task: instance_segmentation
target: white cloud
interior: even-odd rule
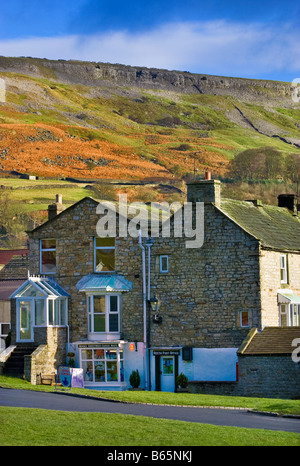
[[[186,70],[193,72],[231,76],[251,77],[268,75],[272,73],[288,72],[300,75],[300,52],[299,48],[300,32],[288,24],[282,27],[276,25],[232,23],[224,21],[212,21],[210,22],[185,22],[169,23],[152,30],[141,33],[131,33],[127,31],[110,32],[94,35],[73,35],[58,37],[33,37],[29,39],[0,41],[0,54],[6,56],[28,56],[53,59],[73,59],[104,62],[169,69]]]

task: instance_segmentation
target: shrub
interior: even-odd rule
[[[132,372],[130,376],[130,380],[129,378],[130,383],[133,388],[138,388],[140,384],[141,380],[140,378],[139,371],[137,370]]]
[[[182,388],[186,388],[188,384],[188,378],[182,373],[181,373],[177,376],[176,381],[177,386],[181,387]]]

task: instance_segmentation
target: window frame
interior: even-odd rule
[[[280,327],[296,327],[300,326],[300,304],[291,302],[292,303],[283,303],[279,304],[279,323]],[[285,316],[286,320],[286,325],[282,325],[282,316]],[[296,314],[294,312],[296,306]],[[296,315],[296,317],[294,321],[294,318],[295,315]]]
[[[119,335],[121,326],[121,294],[111,293],[99,294],[91,293],[87,295],[87,303],[88,325],[88,334],[93,335],[93,334],[102,335]],[[105,330],[101,332],[95,331],[95,315],[100,315],[104,313],[105,321]],[[105,312],[95,312],[94,299],[100,297],[104,297],[105,301]],[[117,315],[118,319],[118,329],[110,332],[110,326],[111,322],[110,317],[112,315]],[[111,298],[116,296],[117,300],[117,311],[111,311]]]
[[[112,347],[108,344],[107,346],[103,345],[104,346],[98,347],[97,345],[86,348],[80,348],[80,367],[87,371],[84,374],[84,385],[104,384],[120,384],[124,383],[125,379],[124,370],[124,352],[123,348],[117,347]],[[117,365],[117,380],[108,380],[108,372],[109,362],[115,361]],[[96,363],[104,364],[104,380],[96,380]],[[91,365],[92,370],[91,374],[92,378],[89,380],[87,380],[85,374],[90,368]],[[111,358],[107,357],[107,352],[114,351],[116,352],[116,358]],[[95,352],[99,350],[103,350],[104,354],[104,358],[97,357]],[[84,351],[91,351],[92,357],[84,357]]]
[[[43,275],[51,275],[56,274],[57,270],[57,258],[56,254],[57,250],[57,242],[56,238],[43,238],[39,240],[40,242],[39,246],[40,248],[40,273]],[[43,271],[43,252],[52,252],[55,251],[55,271],[49,272],[47,272]],[[42,242],[47,240],[50,241],[50,240],[55,241],[55,248],[43,248],[42,246]]]
[[[115,238],[113,237],[114,238],[109,237],[105,238],[98,237],[94,237],[94,273],[107,273],[105,274],[114,273],[115,271],[115,255],[116,249]],[[114,266],[113,270],[97,270],[97,250],[101,250],[114,250]],[[109,239],[107,238],[115,240],[114,241],[114,246],[97,246],[97,239]]]
[[[169,273],[169,255],[165,255],[167,254],[163,255],[160,255],[159,258],[159,270],[161,274],[165,274]],[[163,259],[166,259],[167,261],[167,266],[165,270],[163,267]]]
[[[289,280],[288,273],[288,259],[287,254],[281,254],[280,257],[280,280],[281,284],[288,284]]]
[[[250,324],[250,316],[249,311],[240,311],[240,327],[243,328],[249,328]],[[247,325],[243,325],[243,314],[247,314]]]

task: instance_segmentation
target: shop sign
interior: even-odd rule
[[[176,356],[180,355],[180,350],[154,350],[153,353],[154,356]]]
[[[130,343],[129,348],[132,353],[135,349],[135,343]]]
[[[59,366],[57,370],[56,385],[56,389],[58,388],[58,384],[61,384],[62,388],[71,390],[72,382],[72,370],[73,368],[69,366]]]
[[[92,343],[88,344],[79,344],[78,347],[82,349],[86,349],[93,348],[91,349],[98,348],[118,348],[119,346],[119,344],[117,343],[109,343],[95,344]]]

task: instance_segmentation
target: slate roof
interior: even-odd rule
[[[18,249],[4,250],[6,249],[0,250],[0,264],[1,264],[5,265],[6,264],[11,260],[13,256],[20,255],[18,256],[28,255],[29,253],[29,249],[21,248],[23,249]]]
[[[10,300],[10,296],[27,280],[1,280],[0,283],[0,300],[8,301]]]
[[[248,341],[243,343],[242,347],[238,350],[238,354],[243,355],[249,355],[292,354],[296,347],[292,345],[294,339],[300,339],[300,327],[265,327],[261,332],[257,331],[252,333],[248,338]]]
[[[262,247],[284,251],[300,251],[300,219],[294,215],[286,208],[268,205],[256,206],[252,201],[242,201],[227,199],[221,199],[220,210],[253,237],[260,241]]]
[[[6,265],[1,269],[0,274],[0,280],[4,280],[21,279],[28,277],[29,259],[28,253],[25,255],[14,255]]]
[[[221,206],[217,207],[220,211],[253,237],[260,241],[262,247],[273,249],[280,251],[300,251],[300,219],[286,208],[268,205],[256,206],[252,201],[243,201],[228,199],[221,199]],[[76,208],[76,206],[83,202],[92,202],[96,206],[102,201],[89,197],[85,197],[59,214],[56,218],[66,215],[70,210]],[[52,219],[37,227],[28,234],[33,233],[46,226],[54,220]],[[148,219],[149,211],[146,209],[139,214]],[[114,203],[117,214],[122,214],[117,203]],[[137,214],[131,214],[127,214],[128,219]]]

